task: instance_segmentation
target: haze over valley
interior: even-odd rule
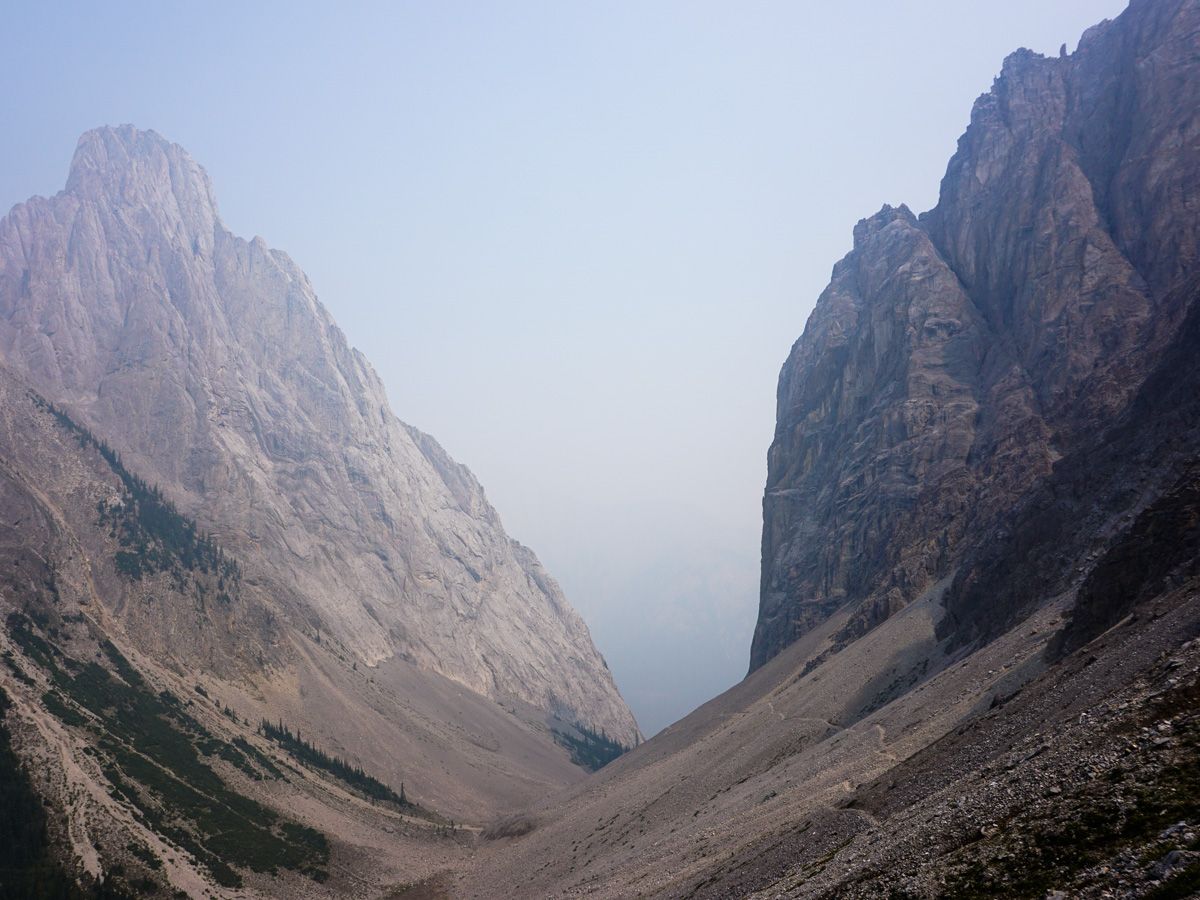
[[[504,898],[1188,898],[1200,888],[1200,0],[1133,0],[1125,8],[1097,3],[880,10],[877,17],[795,6],[425,7],[146,11],[130,16],[20,9],[4,186],[43,178],[64,127],[86,114],[64,169],[0,220],[0,898],[280,897],[457,900]]]
[[[1052,56],[1096,22],[1121,12],[1122,0],[1018,1],[988,8],[939,0],[921,7],[883,6],[864,18],[831,5],[606,4],[604,10],[546,4],[488,6],[375,4],[328,11],[269,3],[234,11],[182,5],[141,7],[133,14],[80,6],[67,17],[35,3],[19,7],[1,40],[12,71],[11,89],[0,101],[15,140],[4,151],[0,195],[9,204],[60,190],[78,135],[100,124],[134,123],[179,143],[209,171],[229,230],[289,252],[353,345],[373,363],[400,418],[431,434],[478,476],[509,533],[534,549],[588,623],[645,732],[653,733],[745,676],[758,603],[762,492],[779,369],[859,219],[885,202],[927,209],[975,98],[987,89],[1005,55],[1022,45]]]

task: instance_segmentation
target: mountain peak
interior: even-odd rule
[[[219,220],[208,176],[181,146],[129,125],[88,131],[79,141],[66,190],[32,211],[19,206],[4,222],[14,236],[0,235],[0,357],[46,396],[71,400],[83,426],[110,437],[113,447],[206,528],[221,530],[223,546],[249,570],[287,588],[286,604],[301,604],[315,635],[358,667],[409,664],[494,699],[515,697],[543,714],[560,716],[631,745],[641,736],[582,620],[530,553],[513,547],[477,481],[429,438],[407,428],[391,413],[382,384],[364,359],[352,351],[299,268],[260,238],[247,242],[229,233]],[[51,342],[51,352],[26,352]]]
[[[906,204],[901,203],[897,208],[885,203],[875,214],[858,222],[853,231],[855,247],[859,246],[870,236],[882,230],[896,221],[902,221],[913,227],[917,226],[917,219]]]
[[[1181,127],[1200,107],[1195,36],[1200,30],[1200,0],[1137,1],[1119,19],[1086,33],[1076,54],[1050,59],[1025,48],[1009,55],[991,91],[979,99],[942,182],[938,205],[918,221],[905,208],[886,207],[854,228],[854,256],[838,266],[780,376],[779,412],[764,501],[763,578],[752,663],[756,667],[842,610],[853,619],[838,640],[864,634],[955,572],[937,638],[993,639],[1022,616],[1035,596],[1055,596],[1077,568],[1065,547],[1103,530],[1072,529],[1071,510],[1039,571],[1030,548],[1048,535],[1046,505],[1037,505],[1038,529],[1007,519],[1047,477],[1067,478],[1069,458],[1094,482],[1097,438],[1130,404],[1179,330],[1195,291],[1198,234],[1195,212],[1187,203],[1200,172],[1194,136]],[[1064,570],[1036,587],[1020,571],[1049,572],[1061,562]],[[999,561],[988,578],[974,559],[994,552]],[[1019,535],[1001,559],[997,534]],[[910,227],[920,228],[926,239],[906,240]]]
[[[104,126],[85,132],[79,139],[70,168],[66,191],[84,200],[103,200],[116,206],[137,206],[165,207],[176,211],[184,218],[210,232],[217,218],[216,202],[207,173],[182,147],[167,140],[153,130],[142,130],[126,124],[118,126]]]

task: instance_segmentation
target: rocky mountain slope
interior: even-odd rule
[[[354,442],[329,474],[300,460],[325,432],[378,438],[370,409],[331,414],[319,401],[370,376],[344,359],[334,330],[307,331],[316,302],[283,259],[215,231],[209,245],[192,238],[190,178],[172,147],[130,158],[159,160],[159,178],[96,176],[118,197],[156,185],[169,219],[162,238],[88,264],[72,254],[73,234],[144,235],[129,207],[101,229],[84,199],[98,151],[81,149],[70,191],[20,208],[0,230],[6,253],[34,257],[18,237],[36,229],[60,236],[38,252],[77,265],[56,282],[42,258],[0,293],[41,291],[41,325],[6,310],[0,347],[26,363],[0,373],[0,650],[0,786],[22,811],[53,800],[22,854],[37,861],[43,844],[71,847],[65,862],[121,891],[149,881],[192,892],[380,896],[411,899],[520,897],[1188,898],[1200,891],[1200,293],[1196,266],[1200,145],[1200,0],[1136,0],[1120,18],[1089,30],[1073,55],[1014,54],[976,108],[931,213],[888,207],[862,223],[783,370],[765,501],[762,612],[747,679],[585,780],[551,744],[540,716],[565,701],[498,690],[504,708],[431,669],[402,630],[362,628],[358,610],[332,612],[308,594],[344,561],[342,543],[321,563],[313,517],[344,525],[385,513],[408,536],[388,493],[356,480]],[[252,384],[192,356],[159,385],[139,347],[177,346],[181,335],[240,334],[245,297],[228,285],[262,277],[254,290],[286,311],[236,347]],[[471,510],[489,520],[473,482],[419,435],[387,429],[388,454],[420,452],[449,498],[424,533]],[[117,456],[90,423],[122,421],[121,401],[162,414],[198,449],[178,469],[136,425]],[[466,540],[443,544],[442,580],[422,580],[388,553],[350,568],[363,585],[390,565],[434,592],[491,583]],[[347,773],[254,722],[271,716],[364,768]],[[287,590],[284,563],[253,543],[267,536],[314,565],[299,590]],[[195,318],[192,269],[209,261],[217,318]],[[286,351],[305,338],[330,341],[329,368],[303,366]],[[54,376],[57,359],[103,356],[90,381]],[[99,297],[87,341],[72,345],[89,291]],[[262,429],[279,407],[299,415],[297,431]],[[283,505],[281,497],[314,498],[327,480],[331,508]],[[488,825],[453,830],[445,816],[465,810]],[[151,141],[144,135],[99,133],[100,144]],[[369,781],[411,789],[403,803]],[[139,343],[120,343],[125,329],[146,325]],[[189,802],[189,789],[208,791],[217,804]],[[228,511],[212,485],[232,485]],[[133,727],[157,739],[135,746]]]
[[[1047,489],[1075,459],[1091,459],[1106,428],[1124,412],[1178,334],[1196,292],[1198,136],[1195,35],[1200,19],[1192,2],[1136,2],[1120,21],[1090,29],[1072,55],[1047,59],[1023,50],[1008,57],[992,91],[979,100],[944,179],[938,206],[918,219],[905,208],[887,208],[856,227],[854,249],[839,265],[781,373],[765,500],[761,610],[751,655],[754,668],[845,604],[856,607],[848,636],[860,633],[893,614],[936,582],[958,573],[946,601],[953,614],[946,632],[973,629],[972,637],[993,637],[1047,592],[1068,586],[1075,563],[1094,547],[1062,547],[1057,580],[1022,585],[1022,597],[984,599],[971,590],[982,574],[962,560],[998,541],[1029,541],[1029,529],[1013,527],[1012,509]],[[1156,458],[1154,473],[1119,458],[1132,478],[1150,479],[1139,500],[1118,496],[1083,532],[1090,536],[1119,526],[1173,478],[1170,460]],[[1004,572],[1018,572],[1014,555]]]
[[[0,688],[0,896],[131,897],[172,891],[190,896],[382,896],[465,859],[478,826],[581,779],[641,736],[585,626],[531,551],[508,538],[477,481],[430,437],[394,418],[373,370],[346,342],[295,265],[258,239],[247,244],[222,228],[205,174],[181,149],[150,133],[127,127],[93,131],[81,138],[65,192],[19,205],[0,223]]]
[[[1200,214],[1200,1],[1135,0],[1121,17],[1088,30],[1075,53],[1049,59],[1023,50],[1008,58],[991,92],[980,98],[943,183],[939,205],[923,216],[889,206],[856,227],[854,250],[840,263],[783,369],[764,509],[762,609],[748,678],[590,779],[538,805],[483,850],[479,866],[440,883],[446,896],[489,897],[492,891],[547,897],[779,898],[1190,897],[1200,891],[1200,323],[1197,224]]]
[[[398,659],[367,672],[287,624],[305,611],[285,602],[125,464],[105,442],[0,366],[0,684],[0,855],[0,893],[12,897],[42,896],[51,870],[63,891],[49,896],[141,896],[170,889],[192,896],[336,896],[385,892],[463,856],[464,831],[450,821],[495,816],[582,776],[531,710],[519,716],[445,678]],[[21,811],[33,806],[42,826]]]
[[[330,319],[303,273],[285,254],[231,235],[221,223],[207,175],[183,150],[152,133],[126,126],[89,131],[79,142],[64,192],[16,206],[0,224],[0,357],[20,378],[111,444],[134,472],[161,489],[277,597],[287,596],[296,626],[328,650],[369,668],[401,659],[499,702],[523,704],[634,745],[640,734],[584,624],[530,550],[509,539],[475,478],[428,437],[393,416],[378,377]]]

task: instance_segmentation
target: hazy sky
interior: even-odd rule
[[[778,370],[858,220],[887,202],[927,209],[976,96],[988,88],[1005,54],[1022,45],[1050,54],[1125,5],[1117,0],[895,0],[875,3],[683,2],[163,3],[28,3],[6,4],[0,113],[0,207],[61,189],[77,136],[94,125],[132,123],[181,143],[210,172],[226,225],[243,236],[259,235],[296,258],[351,341],[376,364],[399,417],[431,433],[478,475],[512,536],[533,547],[585,617],[647,735],[744,676],[757,604],[761,498]]]

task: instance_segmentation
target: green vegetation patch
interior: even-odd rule
[[[38,900],[43,897],[64,900],[102,900],[130,897],[114,883],[97,884],[81,887],[56,857],[48,832],[46,810],[11,745],[11,738],[4,720],[11,703],[7,694],[0,688],[0,900]]]
[[[597,732],[577,722],[569,729],[552,728],[552,734],[555,742],[567,749],[574,764],[593,772],[597,771],[631,749],[611,738],[603,731]]]
[[[162,860],[148,847],[143,844],[136,842],[131,842],[127,845],[127,849],[150,868],[158,870],[162,868]]]
[[[228,557],[212,538],[199,532],[195,522],[180,513],[157,486],[152,486],[125,468],[118,453],[87,429],[77,423],[64,411],[37,395],[32,395],[35,405],[52,415],[58,424],[77,439],[81,446],[95,449],[122,482],[123,494],[118,502],[99,502],[98,508],[101,524],[108,526],[122,547],[115,555],[116,570],[132,579],[159,572],[167,572],[173,575],[179,588],[183,587],[185,572],[199,572],[215,576],[217,600],[228,603],[240,582],[240,570],[236,562]]]
[[[66,703],[58,692],[53,690],[45,692],[42,696],[43,706],[52,714],[65,724],[77,727],[85,727],[89,720],[74,707]]]
[[[58,714],[68,701],[91,713],[97,721],[87,724],[105,758],[102,767],[115,795],[135,806],[153,829],[197,858],[222,886],[239,887],[243,881],[234,866],[271,874],[282,868],[296,870],[322,882],[327,876],[329,845],[322,833],[286,820],[258,802],[229,788],[203,758],[219,755],[256,779],[264,776],[251,762],[262,754],[247,754],[244,746],[221,742],[189,715],[178,699],[168,692],[155,693],[110,641],[100,645],[116,674],[93,661],[71,667],[33,629],[24,615],[12,614],[7,623],[10,634],[30,656],[46,667],[57,692],[50,692],[52,711]],[[274,778],[279,771],[271,766],[265,773]],[[87,721],[76,711],[74,724]]]
[[[273,724],[264,719],[260,724],[261,733],[276,743],[300,762],[328,773],[370,799],[387,802],[414,812],[429,813],[407,799],[403,783],[398,793],[388,785],[365,773],[361,766],[351,764],[342,758],[329,755],[301,737],[298,732],[294,733],[282,722]]]
[[[284,779],[284,773],[275,766],[271,759],[260,751],[244,738],[238,737],[233,740],[233,745],[269,775],[272,779]]]
[[[1156,837],[1175,822],[1200,820],[1200,721],[1194,715],[1174,728],[1175,748],[1134,768],[1114,769],[1107,778],[1098,779],[1062,797],[1051,812],[1021,814],[1000,826],[1005,854],[984,858],[979,855],[987,846],[966,850],[971,859],[948,878],[944,896],[969,900],[984,900],[995,896],[1041,898],[1051,889],[1067,887],[1087,869],[1104,862],[1125,848],[1146,848],[1147,862],[1172,848]],[[1160,899],[1191,896],[1200,884],[1200,866],[1193,865],[1175,874],[1149,895]],[[1195,709],[1196,686],[1190,685],[1173,691],[1160,700],[1156,711]]]
[[[0,657],[6,667],[17,680],[29,686],[33,686],[35,682],[20,666],[16,661],[12,651],[6,649]]]

